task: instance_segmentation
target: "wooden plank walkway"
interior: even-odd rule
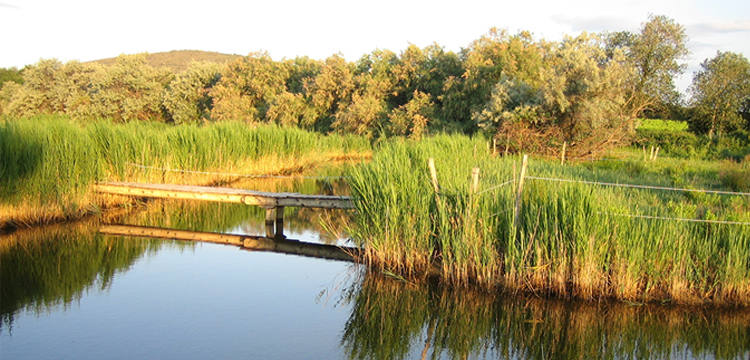
[[[99,193],[140,197],[195,200],[236,203],[259,206],[266,209],[266,229],[267,237],[284,238],[283,231],[283,213],[284,207],[299,207],[333,209],[353,209],[354,207],[350,197],[344,196],[320,195],[309,195],[294,193],[278,193],[239,189],[184,185],[123,182],[99,182],[94,185],[94,190]]]
[[[101,182],[94,185],[95,192],[131,196],[158,198],[186,199],[237,203],[260,206],[265,208],[290,207],[300,207],[338,209],[353,209],[354,207],[349,197],[345,196],[319,195],[309,195],[294,193],[279,193],[227,188],[223,188],[200,186],[144,183],[124,182]]]

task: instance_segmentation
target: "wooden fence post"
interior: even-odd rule
[[[435,193],[439,193],[439,188],[438,181],[433,157],[428,159],[428,164],[431,176],[431,178],[433,186]]]
[[[567,143],[568,142],[564,141],[562,149],[561,158],[561,165],[564,165],[566,152]]]
[[[475,194],[478,190],[478,186],[480,170],[477,166],[472,169],[472,178],[471,195]]]
[[[521,169],[520,174],[518,182],[515,205],[514,225],[515,229],[519,227],[520,213],[522,208],[522,204],[521,204],[524,180],[528,162],[528,156],[524,154]]]

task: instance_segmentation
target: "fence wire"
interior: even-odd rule
[[[512,183],[516,181],[517,180],[513,179],[487,189],[477,192],[477,195],[494,190],[502,187]]]
[[[547,181],[567,182],[574,183],[590,184],[595,185],[620,187],[633,188],[656,190],[674,191],[693,192],[697,192],[713,194],[733,195],[744,196],[750,196],[750,193],[713,190],[697,189],[692,189],[676,188],[645,185],[623,184],[599,182],[580,180],[560,179],[526,176],[525,179],[529,179]]]
[[[613,216],[629,217],[634,218],[640,218],[662,220],[683,221],[688,222],[711,223],[722,224],[739,225],[750,226],[750,223],[746,222],[738,222],[730,221],[714,220],[696,219],[676,218],[662,217],[658,216],[642,215],[620,214],[610,213],[606,213],[598,212],[597,214]]]

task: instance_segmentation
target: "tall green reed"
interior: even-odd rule
[[[485,148],[485,139],[441,135],[419,142],[395,141],[379,147],[372,161],[350,171],[352,192],[358,213],[349,232],[366,247],[365,261],[385,270],[416,277],[436,272],[445,283],[459,286],[474,283],[489,289],[495,286],[566,297],[594,298],[611,297],[636,302],[658,300],[697,304],[707,302],[747,305],[750,301],[749,267],[750,251],[750,225],[687,222],[676,219],[726,220],[750,223],[749,201],[731,196],[613,187],[600,185],[526,178],[519,215],[514,214],[516,184],[494,187],[515,178],[521,161],[514,157],[493,157]],[[630,175],[575,164],[563,166],[537,158],[529,166],[528,176],[540,178],[674,186],[667,178],[652,182],[654,176]],[[434,157],[441,189],[437,194],[432,188],[427,162],[428,157]],[[481,169],[480,191],[473,193],[469,187],[472,166]],[[636,215],[656,216],[668,219],[642,218]]]
[[[0,200],[3,204],[18,207],[43,208],[59,208],[63,216],[76,216],[92,210],[93,204],[87,197],[91,182],[104,180],[163,181],[183,173],[169,171],[175,170],[230,172],[237,169],[246,170],[249,163],[267,162],[271,157],[281,164],[292,163],[304,156],[309,164],[324,161],[330,155],[368,152],[371,144],[364,138],[332,134],[326,136],[290,127],[264,126],[251,127],[239,122],[226,122],[202,126],[196,125],[173,126],[161,123],[141,122],[118,124],[105,120],[82,124],[61,116],[42,116],[26,119],[3,119],[0,123]],[[295,166],[289,165],[292,172]]]

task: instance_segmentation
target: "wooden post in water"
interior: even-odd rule
[[[276,207],[275,226],[275,238],[280,239],[281,239],[285,238],[284,233],[283,235],[284,229],[284,221],[283,217],[284,211],[284,207],[282,206],[278,206],[280,207]]]
[[[266,238],[284,239],[285,237],[283,233],[283,226],[284,222],[283,218],[284,206],[279,206],[277,207],[267,207],[266,210],[265,226],[266,228]]]
[[[522,208],[522,204],[521,204],[523,188],[525,175],[527,167],[528,160],[528,156],[524,155],[523,157],[521,169],[519,178],[518,182],[516,198],[515,204],[514,225],[515,229],[519,227],[520,213]]]
[[[562,147],[561,160],[561,165],[564,165],[566,152],[567,143],[565,140]]]
[[[472,179],[471,194],[475,194],[478,190],[478,186],[480,169],[478,167],[474,167],[472,170]]]
[[[271,207],[267,208],[266,209],[265,225],[266,229],[266,237],[269,238],[273,238],[274,236],[274,228],[275,212],[275,208]]]
[[[438,181],[433,157],[428,159],[428,164],[431,176],[431,178],[433,186],[435,193],[439,193],[439,188]]]

